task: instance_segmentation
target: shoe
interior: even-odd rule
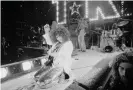
[[[70,75],[68,79],[65,79],[65,75],[62,75],[59,80],[58,83],[63,84],[67,83],[74,80],[74,75]]]

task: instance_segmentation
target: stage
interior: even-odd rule
[[[94,68],[97,68],[97,70],[94,70],[96,71],[91,73],[94,73],[92,74],[88,77],[91,78],[93,74],[98,71],[100,70],[107,65],[108,65],[109,61],[110,60],[106,61],[102,60],[107,57],[113,57],[118,54],[122,52],[105,53],[100,52],[98,51],[92,50],[88,50],[85,52],[79,52],[79,50],[75,50],[73,53],[72,58],[73,56],[73,60],[72,69],[73,73],[77,82],[83,83],[85,78],[83,78],[86,74]],[[33,81],[33,76],[35,72],[31,72],[33,73],[29,73],[18,78],[13,79],[8,81],[1,84],[1,90],[27,90],[25,89],[21,89],[28,85],[30,85]],[[47,90],[62,90],[66,89],[69,90],[68,85],[69,87],[72,83],[72,81],[69,82],[65,84],[60,84],[56,86],[52,87],[54,88],[46,89]],[[33,89],[36,90],[44,90],[42,89]],[[76,90],[78,89],[73,89]]]

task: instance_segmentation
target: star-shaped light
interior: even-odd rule
[[[73,15],[75,13],[80,14],[79,11],[79,7],[80,9],[81,5],[77,5],[74,1],[73,6],[72,6],[69,8],[73,11],[71,11],[71,15]],[[75,11],[75,9],[76,9],[76,10]]]

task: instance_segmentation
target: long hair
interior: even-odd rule
[[[112,68],[113,69],[112,78],[111,84],[113,84],[110,86],[113,86],[118,82],[120,81],[120,77],[118,69],[120,64],[120,63],[124,62],[129,63],[133,65],[133,51],[129,51],[131,52],[125,52],[120,54],[115,57],[115,62]]]
[[[50,31],[50,37],[53,43],[57,42],[58,41],[56,37],[58,35],[62,37],[64,42],[68,41],[70,38],[70,34],[68,30],[62,25],[58,25],[56,29]]]

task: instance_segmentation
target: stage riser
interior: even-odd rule
[[[2,83],[12,79],[15,78],[19,77],[26,74],[37,70],[43,65],[44,65],[45,61],[46,63],[47,57],[48,56],[43,56],[41,57],[33,58],[29,59],[14,63],[10,64],[2,65],[1,68],[6,68],[7,72],[8,72],[6,76],[7,77],[1,78],[1,81]],[[31,68],[27,70],[24,70],[23,67],[23,63],[25,63],[26,62],[30,62],[31,64]]]

